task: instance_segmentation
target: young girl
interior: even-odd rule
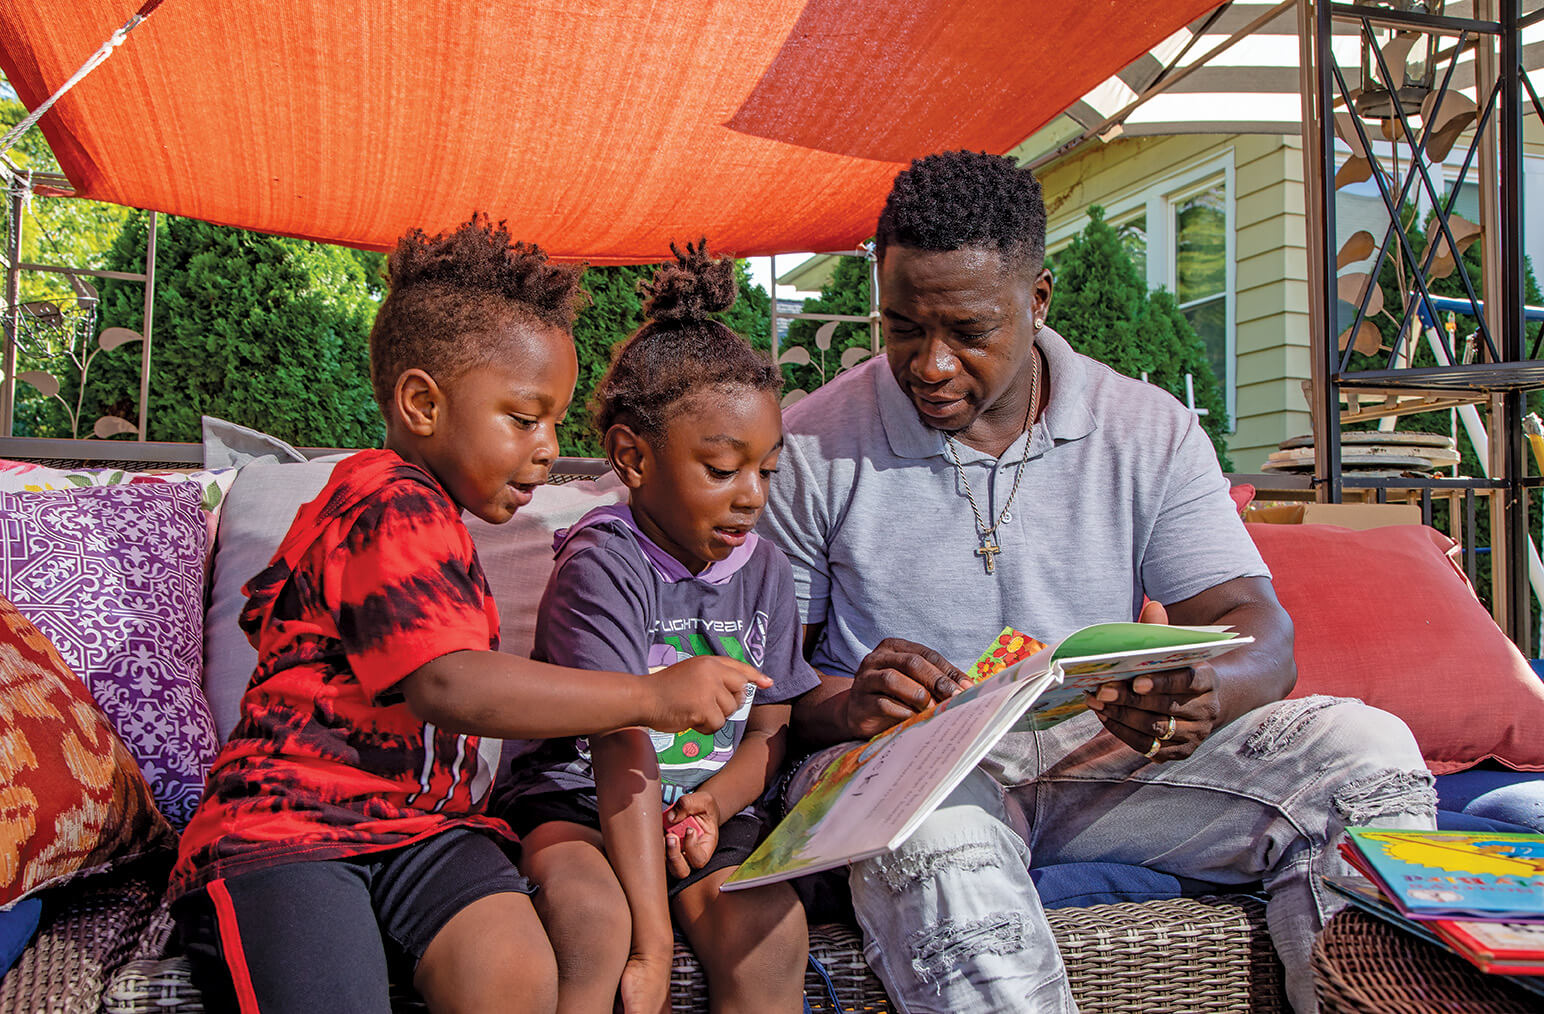
[[[705,968],[714,1011],[800,1010],[808,940],[802,909],[788,884],[723,894],[719,886],[750,853],[764,827],[752,807],[783,758],[791,700],[819,682],[802,656],[791,571],[783,555],[753,532],[782,446],[778,370],[710,314],[732,305],[736,292],[734,263],[710,258],[699,244],[656,273],[645,308],[650,320],[619,349],[596,394],[595,414],[610,463],[630,491],[628,505],[597,508],[557,537],[557,562],[538,613],[535,656],[561,665],[642,673],[694,656],[719,655],[747,661],[773,679],[771,689],[747,690],[743,705],[717,734],[664,734],[636,727],[585,739],[550,742],[513,772],[494,803],[523,833],[522,865],[543,888],[534,900],[558,958],[560,1011],[610,1011],[619,987],[627,1011],[658,1011],[667,1003],[674,917]]]

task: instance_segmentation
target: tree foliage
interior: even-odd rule
[[[311,446],[364,447],[377,446],[384,432],[369,384],[368,333],[375,311],[380,257],[338,247],[241,230],[190,219],[160,216],[158,222],[148,439],[198,442],[201,415],[213,415],[268,432],[292,443]],[[102,355],[91,370],[82,419],[111,414],[137,420],[141,346],[131,343]],[[133,282],[105,282],[102,287],[102,325],[142,330],[143,287]],[[143,263],[148,230],[146,217],[136,216],[127,222],[107,257],[111,268],[127,271]]]
[[[1207,410],[1200,420],[1217,453],[1224,471],[1232,468],[1225,449],[1228,420],[1222,389],[1209,363],[1205,347],[1167,290],[1148,291],[1116,230],[1105,221],[1102,207],[1089,207],[1089,224],[1051,263],[1056,281],[1048,322],[1078,350],[1129,376],[1147,375],[1148,381],[1183,399],[1186,374],[1191,376],[1196,408]]]
[[[602,456],[601,435],[595,431],[589,405],[595,387],[609,366],[613,348],[643,324],[642,300],[637,286],[652,279],[656,265],[589,268],[582,282],[591,299],[588,306],[579,314],[574,329],[579,368],[573,404],[559,431],[560,448],[564,455],[595,457]],[[757,348],[766,349],[771,299],[763,288],[752,281],[746,261],[737,263],[739,293],[735,304],[716,316]]]

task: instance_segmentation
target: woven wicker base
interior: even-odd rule
[[[152,860],[118,874],[88,878],[43,894],[44,910],[37,935],[13,968],[0,979],[0,1014],[98,1014],[99,1000],[114,968],[148,953],[139,948],[156,910],[170,864]]]
[[[1345,910],[1330,920],[1315,943],[1312,956],[1322,1014],[1422,1014],[1441,1011],[1445,1014],[1524,1014],[1544,1010],[1544,998],[1525,992],[1408,933],[1358,911]]]
[[[1083,1014],[1130,1014],[1134,1012],[1227,1012],[1269,1014],[1288,1012],[1282,970],[1266,930],[1263,903],[1246,896],[1166,900],[1050,910],[1047,915],[1064,959],[1075,1000]]]
[[[1262,903],[1244,895],[1053,910],[1047,914],[1064,958],[1075,998],[1084,1014],[1170,1011],[1273,1014],[1287,1011],[1279,965],[1269,942]],[[204,1010],[183,958],[165,956],[171,920],[157,904],[165,869],[91,878],[48,895],[41,933],[14,969],[0,981],[0,1014],[193,1014]],[[864,960],[859,934],[850,926],[831,924],[810,927],[811,951],[831,978],[839,1004],[829,1002],[824,982],[811,970],[804,989],[814,1012],[890,1011],[886,996]],[[672,1007],[682,1011],[706,1010],[706,983],[691,951],[678,945],[671,985]],[[400,1012],[424,1009],[409,993],[397,998]]]

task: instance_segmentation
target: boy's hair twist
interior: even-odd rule
[[[647,321],[614,351],[611,365],[595,390],[590,406],[598,431],[604,435],[613,425],[624,424],[649,440],[664,439],[671,407],[694,392],[712,388],[738,387],[758,391],[780,391],[783,379],[768,357],[752,348],[744,339],[713,315],[732,307],[738,294],[737,267],[732,258],[710,256],[704,239],[681,250],[672,242],[673,261],[657,270],[652,281],[640,284]]]

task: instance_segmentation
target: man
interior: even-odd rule
[[[1194,416],[1169,395],[1081,356],[1044,324],[1054,282],[1043,266],[1045,215],[1038,182],[1009,158],[957,151],[920,159],[898,175],[876,230],[886,355],[847,374],[788,410],[785,447],[762,527],[792,558],[808,651],[824,682],[795,705],[794,728],[816,745],[868,737],[959,689],[964,665],[1006,624],[1051,641],[1091,622],[1124,619],[1233,626],[1255,642],[1209,663],[1101,689],[1090,712],[1043,733],[1012,733],[900,850],[854,866],[849,879],[869,961],[903,1011],[1073,1010],[1065,975],[1027,866],[1104,859],[1222,884],[1265,883],[1271,931],[1298,1011],[1315,1009],[1309,955],[1313,935],[1336,906],[1318,876],[1343,869],[1334,848],[1346,824],[1432,827],[1436,797],[1413,738],[1399,719],[1353,701],[1319,697],[1282,702],[1295,682],[1290,621],[1275,598],[1267,571],[1235,512],[1213,451]]]

